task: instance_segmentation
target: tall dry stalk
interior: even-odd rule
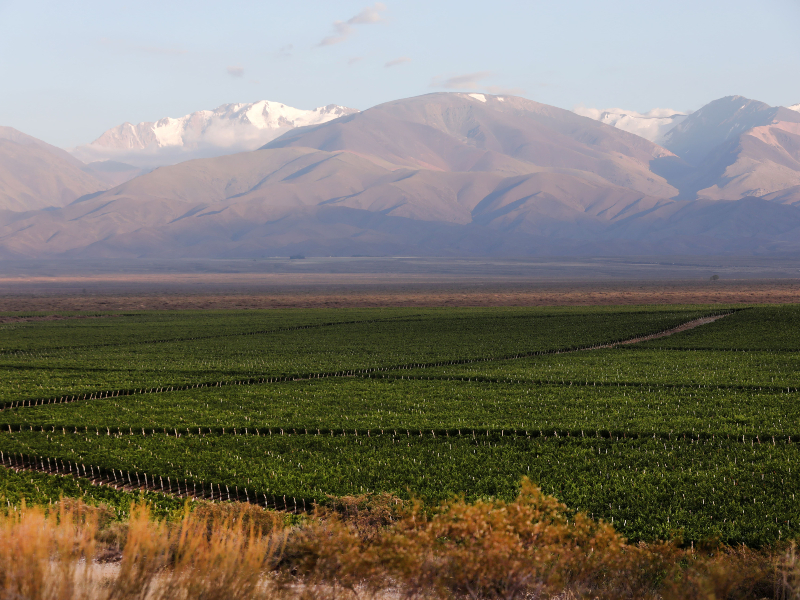
[[[164,575],[153,598],[171,599],[176,598],[211,600],[237,598],[260,598],[266,593],[265,574],[274,569],[280,559],[285,539],[285,531],[273,531],[267,536],[251,519],[249,523],[243,522],[247,511],[241,511],[239,515],[230,514],[214,524],[211,535],[207,518],[187,511],[176,533],[173,550],[174,554],[169,573]]]
[[[98,523],[97,514],[92,511],[77,511],[63,503],[55,513],[48,516],[42,507],[26,507],[24,503],[20,509],[0,518],[0,588],[3,598],[33,600],[68,600],[92,597],[94,586],[86,583],[94,582],[96,573],[92,569],[92,558],[95,552]]]
[[[132,506],[122,557],[117,575],[108,590],[108,598],[112,600],[146,600],[157,588],[158,579],[169,563],[171,556],[171,544],[169,528],[164,521],[152,521],[148,506],[142,504]]]
[[[148,600],[258,598],[267,596],[266,576],[278,563],[286,538],[282,517],[253,514],[252,507],[237,507],[194,513],[187,510],[178,524],[154,520],[146,505],[132,506],[130,519],[126,525],[120,563],[109,569],[93,560],[97,553],[97,539],[103,537],[98,526],[100,512],[80,503],[62,502],[57,509],[49,513],[40,507],[25,508],[0,517],[0,599],[7,600]],[[269,535],[262,533],[266,525]]]
[[[800,600],[800,555],[798,551],[796,542],[792,542],[778,558],[775,571],[776,572],[775,597],[781,600]]]

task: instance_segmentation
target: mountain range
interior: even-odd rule
[[[331,105],[306,111],[267,100],[245,104],[225,104],[213,110],[202,110],[177,118],[164,118],[154,122],[142,122],[135,125],[124,123],[105,132],[92,143],[72,149],[71,154],[85,162],[111,160],[148,168],[176,163],[196,158],[212,157],[255,149],[295,127],[319,124],[358,111],[346,107]]]
[[[800,253],[800,112],[736,96],[716,100],[692,113],[603,111],[587,116],[513,96],[470,93],[437,93],[382,104],[360,112],[335,106],[327,113],[308,117],[313,123],[271,121],[286,129],[256,150],[192,160],[158,168],[112,187],[100,180],[99,163],[84,165],[63,151],[8,139],[4,142],[18,154],[15,164],[0,153],[0,257],[256,257],[284,255],[426,255],[635,254]],[[37,167],[32,148],[57,168],[58,182],[30,189]],[[101,137],[137,149],[155,147],[151,137],[120,132]],[[169,147],[168,131],[193,131],[190,119],[179,125],[165,125],[160,147]],[[230,110],[227,114],[265,114],[267,107]]]

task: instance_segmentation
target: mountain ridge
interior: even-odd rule
[[[711,150],[755,127],[771,125],[776,120],[800,121],[800,115],[783,107],[772,107],[762,102],[745,98],[741,96],[728,96],[711,102],[689,116],[682,122],[666,133],[662,145],[691,164],[699,164]]]

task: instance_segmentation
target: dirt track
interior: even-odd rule
[[[651,340],[658,339],[666,337],[701,326],[708,324],[727,316],[732,313],[727,313],[698,319],[684,323],[677,327],[658,333],[631,339],[598,347],[601,348],[611,348],[622,345],[629,345]]]

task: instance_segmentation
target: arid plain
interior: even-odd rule
[[[535,259],[338,258],[196,261],[36,261],[7,262],[0,269],[0,312],[114,310],[311,308],[315,307],[462,306],[518,306],[753,303],[792,303],[800,300],[800,258],[659,258],[627,259],[579,258]]]

